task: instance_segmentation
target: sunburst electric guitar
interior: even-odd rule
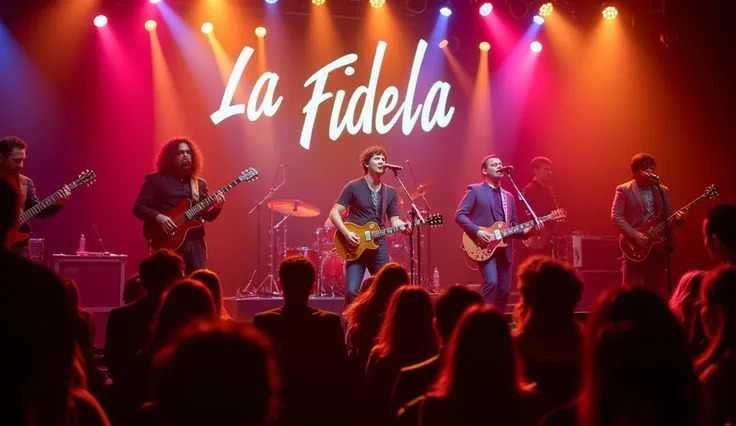
[[[21,213],[19,217],[18,223],[15,229],[11,230],[7,238],[7,242],[11,245],[19,242],[24,241],[30,237],[29,233],[19,231],[21,226],[27,222],[47,208],[54,204],[62,198],[62,189],[60,189],[31,208]],[[91,186],[97,177],[95,171],[85,170],[78,177],[75,181],[66,185],[69,190],[72,191],[84,185]]]
[[[625,257],[629,260],[635,262],[640,262],[646,259],[651,251],[654,245],[663,243],[664,239],[663,235],[665,224],[656,218],[652,218],[643,226],[635,230],[642,233],[649,237],[648,243],[643,245],[638,243],[635,239],[628,237],[624,235],[620,235],[619,240],[620,249]],[[719,187],[715,185],[711,185],[706,188],[703,194],[678,211],[683,215],[687,214],[690,210],[705,199],[712,199],[719,195]],[[677,212],[667,219],[671,224]]]
[[[193,229],[203,226],[204,221],[201,216],[202,212],[211,205],[215,203],[214,193],[193,205],[191,199],[182,199],[175,208],[163,214],[169,217],[178,226],[173,232],[167,233],[156,220],[144,222],[143,233],[145,238],[149,246],[152,250],[162,249],[164,248],[174,250],[178,249],[183,243],[188,232]],[[251,167],[241,173],[239,177],[220,189],[221,193],[226,193],[237,185],[242,182],[255,180],[259,173],[256,169]]]
[[[496,222],[489,227],[481,227],[479,228],[491,235],[491,241],[486,243],[475,235],[470,235],[465,231],[462,236],[462,247],[466,254],[471,258],[479,262],[485,261],[491,258],[497,249],[508,247],[503,238],[520,233],[529,228],[535,227],[535,221],[533,220],[513,227],[511,227],[503,221]],[[566,212],[563,208],[552,211],[549,215],[543,216],[538,218],[541,223],[549,221],[558,221],[566,219]]]
[[[340,231],[335,233],[334,241],[337,254],[345,261],[353,261],[359,258],[365,250],[376,250],[378,247],[377,240],[391,234],[402,232],[405,227],[399,227],[381,228],[376,222],[369,222],[362,226],[349,222],[344,222],[347,229],[359,236],[360,242],[356,245],[351,244],[344,235]],[[443,218],[441,214],[434,214],[426,216],[425,220],[417,220],[413,223],[413,227],[417,227],[423,225],[438,226],[443,224]]]

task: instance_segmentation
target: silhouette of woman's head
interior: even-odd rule
[[[377,274],[373,284],[369,286],[365,292],[359,295],[356,299],[346,310],[344,314],[349,324],[355,324],[361,322],[366,315],[375,315],[382,316],[393,293],[401,286],[410,283],[408,273],[404,267],[400,264],[395,262],[391,262],[382,267]]]
[[[210,291],[201,282],[191,279],[185,279],[171,287],[163,296],[154,320],[151,344],[154,351],[167,344],[172,337],[191,322],[197,319],[211,320],[216,318],[216,312]]]
[[[431,298],[424,288],[406,285],[399,288],[393,295],[390,300],[378,339],[376,348],[382,356],[396,356],[407,364],[419,362],[437,353],[437,340],[433,326],[433,310]]]
[[[694,354],[699,353],[706,339],[704,333],[699,310],[698,300],[700,296],[701,283],[705,275],[705,271],[699,270],[689,272],[683,275],[669,301],[669,306],[675,316],[681,323],[685,331],[687,340]]]
[[[225,311],[224,313],[222,290],[220,279],[214,271],[207,269],[201,269],[193,272],[190,276],[191,279],[199,281],[206,286],[212,295],[218,317],[229,317]]]
[[[650,291],[640,287],[633,288],[624,286],[613,289],[604,294],[588,319],[584,352],[583,385],[579,406],[582,426],[595,426],[626,424],[667,424],[698,425],[700,420],[699,384],[693,368],[692,361],[682,328],[661,298]]]
[[[736,266],[722,266],[709,272],[703,280],[700,297],[701,313],[705,333],[711,342],[699,362],[699,367],[703,368],[710,364],[717,362],[727,350],[736,348]]]

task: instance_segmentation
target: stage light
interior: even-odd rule
[[[484,52],[488,52],[490,49],[490,45],[489,43],[484,41],[479,44],[479,49]]]
[[[318,5],[322,5],[324,4],[326,0],[312,0],[312,3],[315,5],[320,6]]]
[[[530,48],[532,52],[538,53],[542,51],[542,45],[541,43],[537,41],[533,41],[530,45]]]
[[[148,1],[152,4],[157,4],[161,2],[161,0],[150,0]]]
[[[278,2],[278,0],[266,0],[264,1],[268,4],[274,4]]]
[[[607,6],[602,12],[603,18],[607,20],[612,20],[616,18],[618,14],[618,11],[616,7],[612,6]]]
[[[545,3],[540,6],[539,10],[539,14],[540,16],[545,17],[551,15],[554,9],[552,3]]]
[[[489,2],[485,2],[480,6],[479,10],[479,14],[482,16],[489,16],[493,9],[493,5]]]
[[[540,25],[544,24],[545,20],[542,16],[538,15],[535,15],[533,18],[533,22],[538,25]]]
[[[267,33],[267,30],[263,27],[257,27],[255,30],[255,35],[260,38],[264,37]]]
[[[452,11],[449,7],[445,6],[443,6],[440,10],[440,14],[445,17],[449,17],[452,13]]]
[[[447,39],[443,39],[443,40],[439,42],[439,47],[442,49],[448,46],[449,43]]]
[[[157,27],[157,22],[153,20],[149,20],[145,22],[144,26],[147,31],[152,31],[156,29]]]
[[[370,0],[370,5],[374,8],[380,8],[384,6],[386,0]]]
[[[96,27],[101,28],[105,26],[108,22],[108,18],[103,15],[99,15],[94,18],[93,22]]]
[[[212,33],[213,29],[214,28],[212,23],[208,22],[204,22],[201,27],[201,31],[206,34]]]

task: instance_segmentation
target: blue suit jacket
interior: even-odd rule
[[[488,227],[497,221],[504,221],[510,226],[514,226],[519,224],[517,215],[515,198],[512,194],[502,188],[501,193],[505,200],[505,212],[506,220],[503,218],[494,218],[493,209],[494,199],[491,192],[491,188],[484,182],[472,184],[467,187],[465,194],[459,204],[455,214],[455,221],[463,230],[473,236],[478,232],[480,226]],[[512,260],[512,246],[510,241],[507,241],[506,255],[509,262]]]

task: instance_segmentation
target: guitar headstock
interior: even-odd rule
[[[431,226],[438,226],[443,224],[443,218],[442,214],[430,214],[425,218],[425,222],[424,223]]]
[[[711,184],[713,185],[708,186],[705,191],[704,190],[703,196],[710,199],[713,199],[719,195],[719,188],[717,185]]]
[[[90,186],[95,183],[97,175],[94,171],[86,170],[80,173],[78,177],[73,184],[76,188],[78,186],[85,185]]]
[[[258,170],[252,167],[242,171],[238,179],[241,181],[252,181],[257,179],[259,174]]]
[[[567,214],[565,209],[556,209],[550,213],[550,220],[561,221],[565,220],[567,218]]]

